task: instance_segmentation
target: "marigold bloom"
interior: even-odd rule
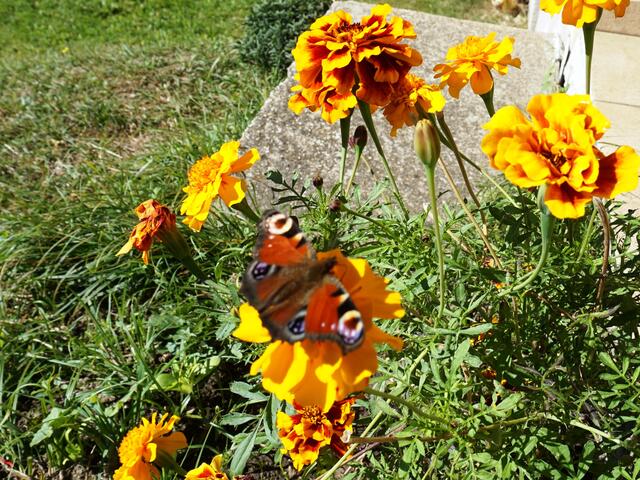
[[[450,48],[446,56],[447,63],[435,65],[434,69],[436,73],[435,78],[441,78],[441,86],[447,85],[449,89],[449,94],[455,98],[459,98],[460,90],[470,82],[473,90],[478,96],[490,92],[494,85],[491,70],[492,69],[504,76],[508,71],[508,66],[520,68],[521,63],[518,58],[512,58],[514,39],[506,36],[501,42],[493,41],[497,33],[493,32],[485,37],[468,36],[462,43]]]
[[[620,193],[634,190],[637,184],[640,158],[631,147],[625,146],[619,148],[612,154],[605,156],[595,145],[610,125],[608,119],[591,104],[589,96],[583,95],[551,94],[534,96],[526,107],[532,119],[527,119],[517,107],[513,106],[502,107],[484,127],[490,132],[482,139],[482,149],[488,156],[493,167],[502,170],[509,181],[520,187],[529,188],[547,184],[544,202],[554,216],[560,218],[578,218],[585,214],[585,206],[593,196],[610,199]]]
[[[626,8],[630,5],[630,0],[540,0],[540,9],[554,15],[562,11],[562,22],[566,24],[582,27],[585,23],[591,23],[596,21],[599,9],[612,10],[617,18],[624,16]]]
[[[292,343],[279,340],[273,341],[251,367],[252,376],[262,371],[264,388],[292,404],[296,403],[302,406],[318,406],[326,412],[333,403],[366,386],[369,378],[377,369],[377,355],[373,344],[386,343],[399,350],[402,346],[401,339],[386,334],[373,323],[372,318],[399,318],[404,315],[400,294],[386,290],[387,280],[373,273],[367,261],[363,259],[348,259],[337,250],[317,253],[318,260],[334,257],[337,263],[331,271],[342,283],[361,315],[364,323],[365,332],[362,344],[356,349],[344,355],[338,344],[332,341],[313,341],[306,339]],[[240,324],[233,335],[241,340],[255,342],[268,342],[273,340],[263,324],[256,309],[246,303],[239,308]]]
[[[155,200],[151,199],[140,204],[134,210],[140,221],[134,228],[127,242],[116,255],[119,256],[128,253],[133,247],[142,252],[142,257],[145,264],[149,264],[149,252],[153,242],[156,237],[161,241],[168,235],[173,235],[176,230],[176,217],[169,208],[162,205]]]
[[[357,98],[373,106],[385,106],[391,97],[393,85],[406,75],[411,67],[422,63],[421,55],[402,41],[416,36],[411,24],[398,17],[386,18],[393,9],[387,4],[374,6],[370,14],[354,24],[349,14],[341,10],[322,17],[315,21],[308,31],[301,34],[292,53],[296,64],[298,85],[293,90],[297,92],[289,101],[289,107],[298,114],[305,108],[313,110],[322,109],[322,118],[331,123],[348,116],[350,110],[356,106]]]
[[[211,464],[204,463],[195,469],[190,470],[186,475],[185,480],[197,480],[201,479],[206,480],[228,480],[227,476],[222,469],[222,453],[213,458]]]
[[[303,407],[295,405],[297,414],[290,416],[283,412],[278,412],[277,419],[278,434],[283,444],[282,452],[290,456],[296,469],[300,470],[305,466],[317,461],[321,447],[328,445],[335,451],[341,455],[346,451],[346,445],[342,439],[346,432],[351,432],[352,424],[355,414],[351,408],[355,400],[351,398],[334,403],[325,414],[319,406],[311,406]]]
[[[411,126],[416,124],[420,118],[419,108],[425,113],[434,113],[443,110],[446,102],[439,86],[435,85],[429,85],[421,78],[412,74],[408,74],[395,85],[390,103],[384,109],[384,115],[392,126],[391,136],[395,137],[398,129],[404,126]]]
[[[220,196],[228,207],[239,203],[244,199],[246,187],[244,180],[236,177],[231,174],[247,170],[259,159],[259,152],[254,148],[238,158],[239,142],[231,141],[222,145],[219,151],[210,156],[206,156],[197,161],[190,169],[188,173],[189,185],[182,190],[188,194],[181,207],[180,213],[186,215],[183,223],[187,224],[193,231],[200,231],[208,215],[211,204],[216,197]]]
[[[141,424],[129,431],[122,441],[118,451],[122,466],[114,473],[114,480],[152,480],[160,477],[160,470],[154,465],[154,461],[161,460],[161,455],[174,456],[177,450],[188,447],[186,438],[182,432],[171,432],[175,423],[180,418],[175,415],[165,422],[168,414],[164,414],[156,423],[157,414],[153,413],[150,423],[146,418],[143,418]]]

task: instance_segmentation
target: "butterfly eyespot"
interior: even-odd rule
[[[270,234],[275,235],[284,235],[292,229],[293,222],[292,218],[281,213],[276,213],[267,219],[267,229]]]
[[[358,343],[362,340],[364,333],[364,325],[360,313],[356,310],[349,310],[339,318],[337,332],[346,345],[354,345]]]
[[[277,266],[268,264],[264,262],[256,262],[251,269],[251,275],[254,280],[260,280],[265,278],[270,275],[276,272],[278,268]]]
[[[291,340],[295,341],[303,339],[305,335],[305,318],[307,313],[306,310],[301,310],[288,322],[287,327],[289,332],[291,336]]]

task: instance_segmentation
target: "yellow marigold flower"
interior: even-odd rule
[[[484,127],[489,133],[482,139],[482,149],[489,158],[492,166],[503,171],[509,181],[520,187],[529,188],[547,184],[544,202],[554,216],[560,218],[577,218],[584,215],[586,204],[595,196],[609,199],[620,193],[634,190],[637,184],[640,158],[630,146],[622,146],[606,157],[595,145],[610,125],[609,120],[591,104],[589,96],[583,95],[552,94],[534,96],[526,107],[532,119],[528,120],[516,106],[502,107]]]
[[[222,145],[219,151],[210,156],[206,156],[197,161],[190,169],[188,173],[189,185],[182,190],[188,194],[181,207],[180,213],[187,216],[183,222],[195,231],[200,231],[208,215],[211,204],[216,197],[220,196],[228,207],[239,203],[244,199],[246,187],[244,180],[237,178],[231,174],[247,170],[259,159],[259,152],[254,148],[249,151],[242,156],[238,158],[239,142],[231,141]]]
[[[150,423],[146,418],[143,418],[141,424],[129,431],[122,441],[118,451],[121,465],[114,475],[114,480],[152,480],[160,478],[160,472],[154,462],[161,461],[161,455],[174,456],[177,450],[188,447],[186,438],[182,432],[171,432],[175,423],[180,418],[175,415],[165,422],[168,414],[164,414],[156,423],[157,414],[153,413]]]
[[[297,92],[290,100],[289,107],[297,113],[306,108],[313,110],[322,109],[322,117],[330,123],[347,116],[357,103],[356,97],[373,106],[385,106],[391,97],[393,85],[406,75],[410,68],[423,63],[420,54],[402,41],[416,36],[411,24],[399,17],[386,18],[393,9],[387,4],[375,6],[369,15],[354,23],[350,15],[341,10],[322,17],[315,21],[308,31],[301,34],[292,53],[296,64],[299,86],[293,88]]]
[[[190,470],[186,475],[185,480],[196,480],[200,479],[209,480],[228,480],[227,476],[222,469],[222,453],[213,458],[211,464],[203,463],[198,468]]]
[[[318,260],[334,257],[337,263],[331,271],[342,283],[361,315],[365,329],[364,340],[358,348],[344,355],[336,341],[313,341],[306,339],[292,343],[279,340],[273,341],[251,367],[252,376],[262,371],[264,388],[292,404],[296,403],[305,406],[318,406],[326,412],[334,402],[362,389],[368,384],[368,378],[377,371],[377,355],[373,344],[386,343],[399,350],[402,346],[401,339],[386,334],[373,323],[373,317],[384,318],[399,318],[404,315],[400,294],[386,290],[388,280],[373,273],[366,259],[347,259],[337,250],[317,253]],[[263,325],[257,311],[246,302],[239,308],[240,324],[233,335],[241,340],[253,342],[268,342],[272,340],[268,331]]]
[[[412,74],[408,74],[395,85],[390,103],[384,109],[384,115],[392,126],[391,136],[395,137],[398,129],[404,126],[411,126],[416,124],[420,118],[419,108],[425,113],[434,113],[443,110],[446,102],[439,86],[435,85],[429,85],[421,78]]]
[[[156,237],[161,241],[174,234],[177,234],[176,227],[176,217],[169,208],[162,205],[155,200],[151,199],[142,203],[136,207],[135,212],[140,221],[134,228],[127,242],[116,255],[119,256],[128,253],[133,247],[142,252],[142,257],[145,264],[149,264],[149,252],[153,242]]]
[[[508,65],[519,68],[521,63],[518,58],[512,58],[511,54],[513,50],[514,38],[506,37],[500,42],[493,41],[497,33],[493,32],[485,37],[468,36],[462,43],[449,49],[446,57],[447,63],[435,65],[434,69],[436,73],[435,78],[441,78],[441,86],[447,85],[449,89],[449,94],[455,98],[459,98],[460,90],[470,82],[474,92],[479,95],[487,93],[494,87],[491,68],[502,75],[508,73]]]
[[[322,447],[328,445],[341,456],[346,450],[346,445],[343,439],[346,432],[351,432],[355,414],[352,409],[355,399],[352,398],[335,402],[325,414],[319,406],[311,406],[303,407],[295,405],[297,414],[290,416],[283,412],[278,412],[277,419],[278,434],[283,444],[282,452],[290,456],[296,469],[301,470],[304,466],[315,462]]]
[[[626,8],[630,5],[630,0],[540,0],[540,9],[554,15],[562,11],[562,22],[566,24],[582,27],[585,23],[591,23],[596,21],[599,9],[612,10],[617,18],[624,16]]]

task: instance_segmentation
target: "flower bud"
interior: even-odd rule
[[[334,198],[330,203],[328,209],[329,207],[329,210],[335,213],[339,212],[342,206],[342,203],[340,199],[336,198]]]
[[[313,177],[312,182],[313,186],[317,189],[321,189],[323,186],[323,177],[318,173]]]
[[[430,120],[426,119],[422,119],[417,124],[415,128],[414,141],[414,148],[417,155],[426,168],[433,169],[435,166],[440,156],[440,141],[436,129]]]
[[[367,130],[364,125],[359,125],[355,130],[353,138],[354,140],[354,145],[363,149],[366,145],[368,138]]]

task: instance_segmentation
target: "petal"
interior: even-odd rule
[[[258,150],[253,148],[232,163],[230,168],[229,173],[234,173],[246,170],[252,166],[260,157]]]
[[[237,329],[231,334],[235,337],[243,341],[259,343],[268,342],[272,340],[268,330],[264,326],[257,310],[247,303],[243,303],[239,308],[240,323]]]
[[[493,87],[493,81],[492,76],[487,67],[483,66],[481,69],[472,75],[470,80],[472,88],[475,94],[482,95],[489,92]]]
[[[244,180],[231,176],[223,175],[219,191],[220,196],[226,205],[230,207],[242,201],[245,196],[246,185]]]
[[[596,182],[597,189],[593,194],[605,198],[613,198],[623,192],[633,191],[638,186],[638,170],[640,167],[640,156],[636,153],[634,149],[628,146],[622,146],[613,153],[600,160],[599,176]]]
[[[553,215],[558,218],[578,218],[584,216],[585,212],[585,206],[591,199],[591,194],[587,192],[578,192],[572,189],[568,184],[564,183],[560,185],[548,184],[545,195],[545,204]]]

